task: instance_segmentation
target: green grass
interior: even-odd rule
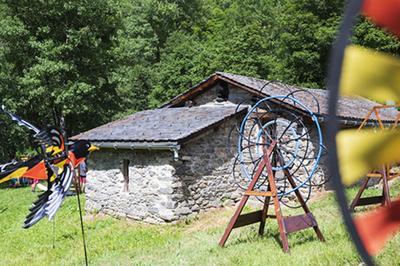
[[[310,205],[327,241],[323,243],[318,241],[312,229],[290,234],[289,241],[292,255],[284,254],[278,241],[278,230],[275,219],[268,221],[264,237],[257,236],[257,225],[235,229],[228,241],[226,248],[219,248],[218,242],[234,210],[230,208],[212,211],[192,220],[173,225],[151,225],[101,216],[85,216],[85,223],[90,264],[99,265],[267,265],[359,265],[360,261],[350,241],[343,224],[332,193],[329,194]],[[37,193],[33,193],[26,189],[0,189],[0,245],[2,249],[0,265],[82,265],[84,262],[78,211],[75,197],[68,198],[56,217],[54,239],[56,248],[53,248],[53,228],[51,222],[44,220],[28,230],[20,228],[31,202],[36,198]],[[376,259],[380,265],[400,265],[400,260],[397,250],[400,243],[400,238],[396,237]],[[397,195],[400,190],[400,184],[395,184],[392,188],[393,195]],[[300,212],[284,209],[285,214],[294,214]],[[356,189],[352,189],[347,193],[354,195]],[[378,192],[371,190],[370,194]]]

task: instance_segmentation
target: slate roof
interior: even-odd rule
[[[124,118],[101,126],[75,136],[71,139],[82,139],[89,140],[93,142],[134,142],[138,143],[143,142],[149,142],[153,143],[160,142],[172,144],[182,142],[201,133],[205,130],[217,125],[226,119],[238,113],[246,113],[246,107],[237,108],[237,105],[224,103],[213,103],[200,106],[149,110],[139,112]]]
[[[272,82],[265,80],[228,73],[217,72],[184,93],[175,97],[158,109],[139,112],[124,118],[93,129],[75,136],[70,139],[85,139],[104,147],[123,148],[152,148],[161,149],[175,147],[181,143],[204,132],[210,128],[219,124],[228,118],[235,115],[235,111],[243,114],[248,110],[243,106],[237,110],[237,105],[228,102],[222,103],[213,103],[192,107],[169,108],[183,105],[186,101],[191,99],[213,87],[220,80],[225,81],[250,93],[260,97],[279,95],[286,95],[301,89],[278,82]],[[339,104],[338,115],[342,123],[355,126],[361,123],[367,113],[378,103],[359,97],[355,98],[341,97]],[[310,93],[296,92],[296,97],[318,115],[322,122],[327,115],[328,100],[328,91],[319,89],[305,89]],[[385,109],[380,112],[381,119],[387,122],[395,120],[398,110]],[[287,107],[306,113],[300,105],[291,105]],[[318,100],[320,109],[315,103],[314,97]],[[127,142],[131,146],[126,146]]]
[[[172,107],[181,104],[182,102],[192,98],[210,88],[219,80],[223,80],[235,86],[239,87],[262,97],[280,95],[286,95],[301,88],[284,84],[279,82],[273,82],[261,79],[221,72],[217,72],[212,75],[184,93],[177,96],[162,106],[163,107]],[[356,121],[361,122],[369,111],[375,106],[380,104],[361,97],[341,97],[339,101],[339,107],[337,114],[344,122],[351,121]],[[316,114],[325,117],[328,115],[328,102],[327,102],[329,93],[327,90],[317,89],[305,89],[309,92],[319,101],[320,111],[312,97],[306,92],[296,93],[296,97]],[[383,109],[380,113],[382,120],[389,122],[395,120],[396,116],[398,112],[393,109]],[[302,109],[298,104],[296,108]],[[374,115],[370,118],[375,119]]]

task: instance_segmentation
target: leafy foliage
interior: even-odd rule
[[[0,102],[26,119],[40,126],[63,122],[69,136],[139,110],[156,107],[217,71],[223,71],[263,78],[306,87],[324,88],[329,52],[337,31],[345,1],[341,0],[112,0],[55,0],[49,1],[1,0],[0,5]],[[353,41],[358,44],[396,55],[400,54],[400,42],[390,34],[376,27],[366,19],[361,19],[354,31]],[[0,161],[14,157],[16,152],[24,152],[23,147],[29,146],[26,133],[7,122],[0,133]]]
[[[24,0],[10,1],[6,0],[2,2],[3,17],[0,23],[0,36],[2,43],[0,56],[5,65],[1,70],[0,81],[4,103],[23,117],[41,127],[49,123],[54,123],[53,116],[64,124],[70,135],[108,121],[113,114],[119,110],[118,95],[115,90],[116,86],[110,79],[109,75],[114,67],[114,55],[110,52],[114,45],[114,36],[119,27],[119,18],[116,9],[104,1],[64,1],[58,0],[47,2],[38,1],[34,2]],[[14,136],[16,143],[24,141]]]

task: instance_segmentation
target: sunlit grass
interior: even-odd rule
[[[289,239],[291,255],[283,253],[278,238],[278,228],[275,220],[268,221],[264,237],[257,236],[258,225],[249,226],[234,230],[225,248],[219,248],[218,242],[234,210],[230,208],[212,211],[202,215],[198,218],[174,225],[151,225],[101,216],[85,216],[85,224],[90,264],[103,265],[267,265],[358,265],[360,261],[342,223],[333,192],[310,204],[312,210],[326,239],[325,243],[319,242],[312,229],[290,234]],[[28,208],[37,195],[28,189],[1,189],[0,194],[0,244],[3,249],[0,265],[84,265],[84,258],[76,197],[68,197],[57,216],[53,235],[53,223],[45,219],[27,231],[21,227]],[[378,257],[378,262],[383,265],[400,265],[400,260],[397,250],[400,245],[400,237],[396,237]],[[392,195],[397,195],[400,190],[399,183],[392,186]],[[296,214],[302,211],[284,209],[285,214]],[[379,194],[379,190],[371,189],[368,194]],[[348,195],[355,195],[356,189],[349,189]]]

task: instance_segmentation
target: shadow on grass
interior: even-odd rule
[[[292,247],[299,246],[307,243],[316,241],[317,242],[321,242],[318,238],[313,229],[312,228],[308,228],[309,232],[305,231],[301,232],[294,232],[289,239],[289,246]]]
[[[8,208],[3,208],[1,209],[0,210],[0,214],[5,212],[5,210],[6,212]]]
[[[255,231],[243,233],[243,232],[237,236],[233,240],[232,238],[230,243],[227,243],[226,247],[244,244],[257,243],[265,240],[271,238],[275,239],[276,243],[282,248],[282,243],[278,229],[275,233],[272,229],[265,232],[263,236],[258,234],[258,229],[253,228],[248,230],[253,230]],[[307,243],[316,241],[320,243],[320,241],[311,227],[306,231],[294,232],[288,236],[289,247],[300,246]]]

